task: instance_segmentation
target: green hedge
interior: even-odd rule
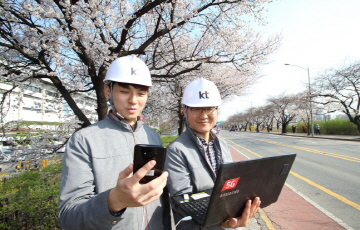
[[[359,133],[356,125],[347,120],[339,119],[332,119],[334,120],[322,121],[315,121],[314,124],[314,134],[315,132],[315,128],[316,124],[320,124],[320,128],[321,134],[325,134],[344,135],[359,135]],[[300,122],[296,124],[297,126],[297,132],[302,132],[302,131],[301,127],[306,124]],[[287,125],[287,132],[292,132],[291,125]]]

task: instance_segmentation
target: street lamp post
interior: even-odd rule
[[[284,64],[286,65],[298,67],[307,71],[308,75],[308,90],[309,98],[310,114],[310,119],[311,133],[312,138],[314,135],[313,117],[312,112],[312,107],[311,92],[310,75],[309,68],[305,68],[297,65],[294,65],[286,63]]]

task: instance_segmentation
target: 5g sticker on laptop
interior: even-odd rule
[[[232,179],[225,181],[225,182],[221,191],[221,192],[227,190],[234,189],[237,185],[240,178],[239,176],[238,178]]]

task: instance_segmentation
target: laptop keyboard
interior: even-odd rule
[[[210,199],[210,197],[205,197],[205,198],[197,200],[193,200],[189,202],[183,203],[184,206],[195,216],[200,217],[205,216],[206,212],[207,212],[208,206]]]

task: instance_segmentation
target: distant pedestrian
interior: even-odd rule
[[[320,134],[318,135],[322,134],[320,132],[320,127],[317,123],[315,129],[315,134]]]
[[[302,130],[304,134],[306,131],[306,126],[302,126]]]
[[[296,125],[292,125],[292,132],[295,133],[296,131],[297,126]]]

